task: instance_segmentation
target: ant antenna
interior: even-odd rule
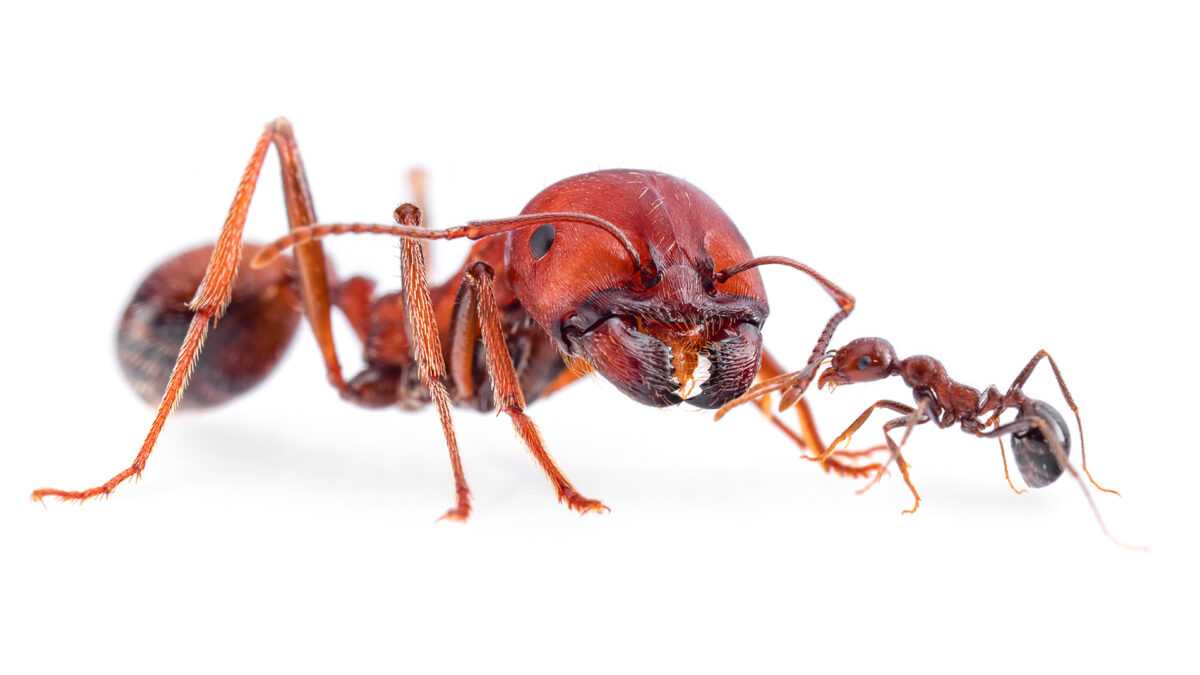
[[[781,390],[785,390],[785,394],[779,405],[780,412],[803,397],[812,378],[819,369],[833,358],[835,351],[827,351],[817,360],[812,362],[802,371],[784,374],[761,381],[753,386],[740,396],[724,404],[717,412],[714,417],[714,421],[718,421],[734,408]]]
[[[420,209],[411,204],[403,204],[395,210],[400,225],[386,225],[366,223],[343,223],[321,224],[296,228],[286,235],[277,239],[260,250],[251,263],[252,268],[262,268],[292,246],[332,236],[347,234],[382,234],[406,238],[447,240],[464,238],[475,240],[542,224],[564,222],[581,224],[599,228],[614,237],[628,255],[643,284],[648,284],[657,275],[644,264],[636,248],[622,230],[603,218],[580,212],[549,212],[498,219],[471,221],[464,225],[437,230],[420,227]]]
[[[840,308],[828,321],[818,339],[804,369],[791,375],[791,386],[785,386],[781,383],[774,389],[768,390],[783,389],[779,406],[781,411],[796,403],[804,394],[822,360],[828,356],[827,349],[837,327],[853,310],[855,306],[854,297],[812,268],[796,260],[781,256],[765,256],[747,260],[715,273],[714,280],[719,283],[745,271],[762,265],[775,264],[790,267],[804,273],[817,282]],[[724,414],[724,410],[718,414],[718,418]]]

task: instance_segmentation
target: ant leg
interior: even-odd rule
[[[1020,418],[991,431],[979,433],[981,437],[997,436],[1028,431],[1034,428],[1038,429],[1049,444],[1052,452],[1057,460],[1071,475],[1081,489],[1096,520],[1102,531],[1108,539],[1120,547],[1135,550],[1146,551],[1149,547],[1126,544],[1115,538],[1108,528],[1082,476],[1069,461],[1068,455],[1058,440],[1056,432],[1050,425],[1040,418],[1036,417]]]
[[[366,345],[369,340],[371,320],[371,312],[375,297],[376,284],[372,279],[361,276],[354,276],[334,286],[331,300],[333,305],[343,312],[362,345]],[[427,176],[422,169],[413,167],[408,173],[409,189],[412,202],[420,209],[423,223],[428,223],[427,198],[426,194]],[[423,261],[427,270],[430,268],[431,248],[429,241],[422,239],[420,243]],[[352,397],[348,400],[359,402],[358,398]],[[355,390],[354,384],[350,384],[348,389]]]
[[[1026,490],[1018,488],[1012,481],[1007,461],[1006,450],[1004,445],[1002,436],[997,436],[1003,468],[1005,480],[1012,491],[1018,495],[1024,494]],[[987,421],[987,426],[998,425],[999,416],[995,415]]]
[[[904,417],[891,420],[883,425],[883,431],[885,439],[891,452],[889,460],[870,483],[858,490],[857,494],[862,494],[879,482],[891,462],[895,461],[900,469],[902,476],[914,499],[913,505],[908,509],[902,511],[903,514],[913,514],[919,507],[921,498],[911,479],[908,465],[901,452],[915,426],[932,420],[927,413],[927,401],[922,399],[915,410]],[[890,431],[902,425],[906,426],[905,431],[898,445],[890,436]]]
[[[39,501],[48,496],[69,500],[83,500],[111,493],[119,484],[132,477],[140,476],[168,417],[178,404],[187,386],[209,331],[224,314],[231,301],[243,247],[242,240],[246,217],[268,149],[273,144],[279,156],[288,221],[292,230],[316,222],[312,199],[290,123],[281,118],[269,123],[260,136],[242,176],[202,280],[188,306],[193,314],[148,432],[132,464],[101,485],[78,491],[44,488],[33,491],[31,498]],[[301,296],[307,318],[321,348],[330,381],[341,390],[345,388],[333,343],[330,316],[330,295],[325,258],[319,242],[308,242],[296,248],[295,257],[300,276]]]
[[[578,381],[589,373],[568,367],[558,376],[546,386],[540,394],[540,398],[545,398],[550,396]]]
[[[785,373],[783,366],[768,352],[764,349],[759,375],[763,380],[762,384],[766,386],[759,398],[759,408],[770,420],[774,425],[782,429],[787,427],[770,409],[770,393],[775,390],[771,387],[772,381],[779,381],[778,378]],[[807,448],[815,452],[825,447],[820,438],[810,409],[806,401],[801,400],[796,403],[797,416],[802,440],[797,443],[802,449]],[[719,420],[722,413],[729,409],[723,406],[715,418]]]
[[[1026,490],[1017,487],[1011,479],[1008,463],[1007,464],[1006,450],[1003,443],[1003,439],[997,436],[1003,467],[1005,480],[1010,488],[1015,494],[1020,495],[1024,494]]]
[[[912,415],[916,409],[905,404],[889,400],[880,400],[870,406],[833,441],[818,459],[823,462],[835,453],[837,446],[842,443],[848,443],[853,434],[858,431],[875,411],[879,409],[886,409],[906,415]]]
[[[342,282],[335,287],[332,298],[333,305],[340,309],[350,324],[361,343],[366,344],[368,340],[370,331],[370,313],[376,284],[373,280],[362,276],[354,276]]]
[[[524,411],[526,406],[517,373],[508,350],[499,309],[495,300],[492,268],[480,262],[471,266],[466,273],[466,280],[474,297],[479,330],[484,346],[487,368],[491,378],[497,406],[511,418],[514,428],[551,482],[560,502],[565,502],[569,508],[580,513],[609,511],[607,507],[599,501],[582,496],[564,475],[547,452],[537,427]]]
[[[428,198],[428,173],[420,167],[411,167],[407,175],[411,199],[411,203],[418,207],[422,216],[422,221],[427,227],[431,226],[432,221]],[[433,260],[431,256],[432,250],[431,242],[424,239],[420,241],[420,246],[427,269],[431,269]]]
[[[449,394],[443,382],[447,374],[438,328],[428,285],[424,263],[419,241],[405,237],[401,244],[401,251],[405,312],[412,333],[414,354],[418,365],[419,375],[437,409],[449,455],[456,489],[456,505],[443,515],[442,519],[465,521],[471,513],[470,493],[463,468],[451,417]],[[395,216],[397,222],[403,225],[420,226],[420,212],[412,205],[406,204],[396,209]]]
[[[1101,491],[1119,496],[1120,494],[1117,490],[1104,487],[1095,480],[1087,466],[1085,443],[1080,413],[1078,407],[1069,391],[1059,368],[1051,355],[1044,349],[1038,352],[1018,375],[1009,390],[1010,395],[1020,390],[1026,382],[1039,362],[1044,358],[1048,360],[1058,383],[1062,394],[1076,418],[1080,439],[1080,453],[1082,466],[1087,478],[1095,488]]]
[[[793,431],[772,409],[771,395],[773,383],[787,383],[792,375],[783,375],[784,369],[769,352],[764,351],[759,376],[761,381],[736,400],[722,407],[714,419],[718,420],[733,407],[752,400],[756,400],[756,406],[772,425],[789,437],[802,451],[801,457],[810,461],[819,460],[819,454],[808,454],[806,450],[818,453],[825,447],[820,438],[809,405],[802,399],[797,402],[796,409],[800,432]],[[839,459],[867,457],[876,452],[885,451],[887,446],[878,445],[861,451],[839,451],[829,458],[823,467],[827,471],[843,477],[858,478],[869,476],[872,471],[879,468],[878,464],[859,466],[844,463]]]

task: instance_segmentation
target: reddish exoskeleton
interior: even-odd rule
[[[38,489],[32,496],[82,500],[107,493],[143,469],[167,417],[179,405],[200,408],[226,401],[260,382],[280,359],[304,314],[320,347],[329,381],[345,400],[367,407],[437,407],[451,461],[458,499],[445,517],[465,520],[472,508],[451,419],[451,406],[503,411],[549,478],[560,501],[579,512],[604,510],[603,503],[580,494],[551,458],[525,407],[536,399],[553,393],[593,369],[630,397],[649,406],[688,404],[715,409],[743,394],[757,378],[781,376],[785,370],[763,350],[761,331],[768,314],[767,298],[756,265],[783,264],[807,273],[839,306],[817,340],[808,364],[810,368],[824,355],[835,328],[854,308],[854,298],[805,265],[784,257],[755,258],[735,225],[707,195],[683,180],[651,171],[613,170],[579,175],[556,183],[533,198],[518,217],[480,222],[443,230],[426,229],[422,222],[423,180],[414,174],[414,202],[395,209],[397,225],[319,224],[290,125],[282,118],[268,125],[255,148],[216,244],[172,257],[142,282],[122,320],[118,339],[120,362],[135,389],[150,402],[161,396],[151,427],[133,463],[104,484],[81,491]],[[404,291],[375,296],[373,282],[361,277],[336,280],[318,239],[341,233],[377,233],[401,236]],[[266,247],[243,244],[243,226],[260,171],[271,144],[279,151],[290,234]],[[478,239],[458,273],[439,287],[428,288],[421,239]],[[343,311],[364,346],[366,369],[348,380],[343,376],[331,330],[331,307]],[[804,401],[796,401],[800,426],[798,434],[771,413],[765,397],[759,408],[796,442],[817,452],[823,447]],[[844,475],[867,476],[880,465],[858,466],[829,456],[825,467]]]
[[[876,411],[885,410],[901,414],[883,424],[882,432],[890,457],[883,465],[872,465],[875,476],[859,493],[875,485],[893,461],[898,467],[914,501],[904,513],[913,514],[922,502],[901,451],[914,427],[932,422],[941,429],[957,426],[968,435],[999,440],[1005,478],[1013,492],[1022,493],[1011,481],[1002,437],[1009,436],[1020,473],[1028,486],[1038,489],[1052,484],[1066,471],[1078,482],[1103,532],[1115,542],[1078,471],[1070,464],[1071,432],[1063,416],[1048,403],[1028,397],[1023,388],[1039,362],[1048,360],[1062,395],[1076,418],[1083,472],[1096,489],[1113,494],[1120,494],[1097,483],[1088,469],[1079,410],[1052,355],[1041,349],[1023,368],[1005,393],[993,386],[982,391],[951,378],[940,361],[928,355],[919,355],[901,359],[888,341],[877,337],[859,338],[813,361],[803,370],[766,379],[723,405],[716,415],[718,419],[732,408],[782,391],[781,410],[799,400],[823,362],[830,365],[817,379],[819,387],[834,387],[879,381],[896,376],[911,390],[916,406],[886,399],[876,401],[862,412],[823,452],[807,458],[824,463],[838,456],[862,454],[837,449],[840,444],[848,442]],[[1016,418],[1002,424],[999,419],[1008,410],[1016,411]],[[898,443],[890,432],[902,427],[905,431]]]

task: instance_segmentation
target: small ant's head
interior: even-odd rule
[[[896,354],[891,344],[882,338],[860,338],[850,342],[834,354],[830,367],[821,374],[818,383],[819,387],[833,386],[879,380],[887,377],[895,372]]]
[[[1068,426],[1064,419],[1055,409],[1045,402],[1029,399],[1021,406],[1017,421],[1025,420],[1040,419],[1044,425],[1035,425],[1026,430],[1013,433],[1010,438],[1014,457],[1021,474],[1026,484],[1035,488],[1044,487],[1054,482],[1062,475],[1064,468],[1044,430],[1049,429],[1055,436],[1064,458],[1069,455],[1071,439]]]

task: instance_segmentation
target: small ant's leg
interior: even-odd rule
[[[888,447],[880,445],[857,451],[839,451],[827,458],[823,464],[823,468],[826,472],[845,478],[865,478],[871,476],[873,472],[881,469],[882,465],[875,463],[857,465],[843,462],[842,459],[857,459],[869,456],[877,452],[886,451]],[[769,397],[759,398],[758,408],[769,421],[797,445],[802,451],[801,458],[810,461],[820,461],[820,455],[812,455],[802,452],[808,448],[803,437],[791,428],[771,410],[771,403]]]
[[[896,454],[896,460],[897,464],[901,471],[902,476],[914,499],[913,505],[909,509],[902,510],[901,514],[910,515],[916,512],[920,505],[921,499],[920,495],[912,481],[910,476],[908,464],[901,454]]]
[[[260,136],[244,171],[202,280],[188,306],[194,312],[148,433],[132,464],[102,485],[80,491],[69,491],[47,488],[35,490],[31,496],[38,501],[47,496],[83,500],[99,495],[106,495],[127,479],[141,474],[167,418],[178,404],[198,360],[209,329],[219,321],[231,301],[243,247],[243,231],[248,211],[268,149],[273,143],[279,155],[288,220],[292,229],[312,224],[315,219],[311,196],[291,127],[287,120],[280,118],[267,125]],[[326,264],[320,242],[308,242],[296,248],[295,257],[299,271],[305,313],[322,349],[331,381],[340,388],[344,387],[332,342],[329,293]]]
[[[728,403],[719,410],[715,418],[718,420],[733,407],[753,400],[761,413],[778,429],[790,438],[802,451],[801,458],[811,461],[818,461],[819,454],[806,454],[805,449],[817,453],[825,447],[820,438],[807,401],[799,400],[795,406],[800,430],[799,434],[785,423],[773,410],[770,393],[779,389],[779,385],[787,386],[791,381],[792,374],[784,374],[784,369],[769,352],[764,350],[759,375],[760,381],[742,396]],[[843,463],[839,459],[865,457],[875,452],[887,450],[881,445],[859,451],[839,451],[826,460],[823,468],[827,471],[843,477],[859,478],[869,476],[871,471],[878,468],[878,464],[859,466]]]
[[[1004,445],[1002,436],[997,436],[1003,468],[1005,480],[1010,488],[1015,494],[1020,495],[1024,494],[1026,490],[1017,487],[1012,481],[1007,460],[1006,449]],[[990,418],[985,426],[999,425],[999,416],[995,415]]]
[[[456,506],[443,514],[442,519],[465,521],[471,513],[470,492],[462,465],[451,415],[449,394],[442,380],[448,376],[419,242],[410,238],[403,238],[401,245],[401,254],[406,316],[412,333],[413,349],[422,383],[426,386],[436,407],[448,450],[456,488]],[[407,203],[396,209],[395,218],[400,225],[420,226],[420,211],[411,205]]]
[[[469,268],[465,279],[475,300],[479,329],[484,346],[487,367],[498,407],[510,417],[515,429],[551,482],[557,494],[558,500],[579,513],[609,511],[608,507],[596,500],[583,497],[564,475],[547,452],[538,429],[525,412],[526,405],[517,373],[508,350],[499,309],[495,300],[492,269],[480,261]]]
[[[880,400],[870,406],[830,444],[820,457],[820,461],[825,461],[834,454],[838,445],[844,443],[848,443],[853,434],[868,420],[872,413],[879,409],[886,409],[906,415],[912,415],[916,409],[905,404],[889,400]]]
[[[1105,536],[1118,546],[1133,550],[1145,551],[1149,548],[1144,546],[1126,544],[1115,538],[1108,528],[1083,478],[1070,462],[1067,454],[1059,441],[1055,430],[1040,417],[1027,417],[1017,419],[994,430],[979,435],[986,436],[1019,433],[1035,428],[1039,430],[1050,446],[1051,450],[1059,464],[1065,468],[1080,487],[1097,522]]]
[[[801,435],[804,441],[800,444],[802,448],[806,447],[816,454],[824,447],[819,435],[807,401],[798,400],[795,407]],[[759,376],[764,379],[763,384],[766,384],[786,373],[783,367],[770,352],[764,350]],[[760,410],[769,417],[775,426],[785,426],[783,422],[770,411],[770,391],[774,390],[769,388],[760,400]],[[723,406],[722,411],[727,410]]]
[[[919,507],[921,498],[911,479],[908,464],[901,452],[915,426],[930,421],[931,417],[927,413],[927,401],[922,399],[915,410],[904,417],[891,420],[884,424],[883,428],[884,436],[891,453],[889,460],[876,474],[872,481],[856,493],[862,494],[878,483],[892,461],[896,462],[901,471],[902,476],[914,499],[913,506],[901,512],[905,514],[913,514]],[[890,431],[901,426],[905,426],[905,431],[898,445],[890,436]]]
[[[1007,464],[1006,450],[1001,437],[997,437],[1003,466],[1005,480],[1010,488],[1015,494],[1020,495],[1024,494],[1026,490],[1017,487],[1011,479],[1008,463]]]
[[[1080,413],[1078,407],[1069,391],[1059,368],[1051,355],[1044,349],[1038,352],[1018,375],[1009,390],[1010,395],[1021,389],[1031,375],[1037,364],[1044,358],[1048,360],[1058,383],[1062,394],[1076,418],[1080,439],[1080,453],[1083,470],[1091,484],[1100,491],[1120,496],[1117,490],[1108,488],[1101,485],[1095,480],[1087,466],[1085,443]]]

